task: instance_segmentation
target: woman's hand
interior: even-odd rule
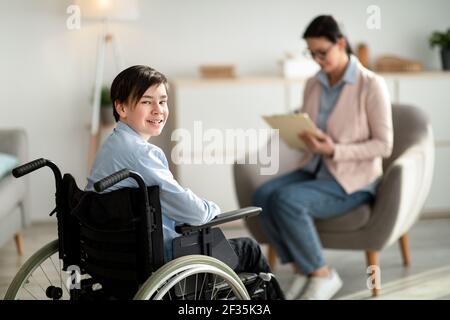
[[[303,132],[298,135],[300,139],[304,142],[310,151],[316,154],[320,154],[329,157],[333,157],[334,153],[334,148],[335,150],[334,143],[330,136],[324,133],[320,130],[318,130],[317,133],[313,134],[309,132]]]

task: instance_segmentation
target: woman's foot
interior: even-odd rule
[[[297,273],[296,274],[295,272],[294,277],[291,281],[292,284],[288,291],[286,292],[285,296],[286,300],[293,300],[298,299],[298,298],[302,292],[309,278],[305,275]]]
[[[329,269],[329,273],[328,276],[310,276],[303,292],[300,297],[300,299],[313,300],[329,300],[341,289],[342,285],[342,281],[335,269]]]

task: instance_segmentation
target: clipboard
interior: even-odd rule
[[[308,149],[304,142],[297,135],[305,130],[314,134],[318,130],[316,126],[309,116],[305,113],[298,113],[296,114],[288,114],[267,116],[263,116],[263,119],[274,129],[278,129],[281,137],[291,149]]]

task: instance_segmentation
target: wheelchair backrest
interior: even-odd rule
[[[78,188],[72,175],[66,174],[63,178],[61,191],[57,195],[57,203],[59,203],[58,220],[58,230],[60,241],[60,249],[65,269],[70,265],[78,265],[84,273],[88,273],[108,291],[122,297],[135,293],[138,287],[142,283],[157,269],[164,263],[164,257],[161,210],[159,199],[159,188],[155,186],[147,187],[154,224],[149,231],[141,221],[145,212],[142,193],[139,189],[125,188],[102,194],[88,191],[82,191]]]

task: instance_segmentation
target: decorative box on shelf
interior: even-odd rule
[[[201,77],[204,78],[234,78],[236,77],[236,73],[235,66],[230,64],[223,64],[217,65],[200,65],[199,69]]]

